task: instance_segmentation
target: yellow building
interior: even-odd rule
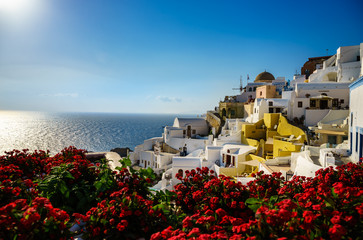
[[[227,95],[225,99],[222,103],[222,100],[219,104],[219,114],[223,120],[226,120],[226,118],[243,118],[244,116],[244,103],[242,102],[237,102],[235,98],[236,97],[229,97]]]
[[[304,144],[306,140],[306,136],[303,130],[288,123],[287,119],[280,114],[274,113],[265,113],[264,118],[257,122],[253,124],[246,124],[242,125],[242,137],[241,141],[245,144],[257,147],[257,155],[264,158],[268,159],[277,157],[290,156],[292,152],[298,152]]]
[[[224,152],[222,150],[223,162],[222,166],[215,166],[217,174],[221,174],[233,177],[244,176],[242,175],[258,171],[259,165],[269,159],[280,157],[290,156],[292,152],[299,152],[306,141],[306,136],[303,130],[288,123],[287,119],[279,113],[265,113],[263,119],[254,124],[248,123],[242,124],[241,141],[247,148],[241,151],[237,154],[233,148]]]

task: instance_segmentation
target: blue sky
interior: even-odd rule
[[[245,80],[248,73],[251,79],[266,69],[277,77],[283,76],[290,80],[309,57],[321,56],[335,53],[339,46],[357,45],[363,41],[363,2],[358,0],[336,1],[254,1],[230,0],[226,1],[120,0],[0,0],[0,110],[66,111],[89,112],[162,113],[203,113],[215,107],[224,96],[238,94],[232,88],[239,86],[240,74]]]

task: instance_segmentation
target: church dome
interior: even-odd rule
[[[271,73],[265,71],[257,75],[257,77],[256,77],[254,82],[271,82],[276,79],[274,77]]]

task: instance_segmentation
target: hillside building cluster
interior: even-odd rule
[[[363,43],[356,46],[339,47],[335,55],[309,58],[301,69],[301,74],[295,74],[293,80],[286,81],[284,77],[277,77],[266,71],[259,74],[254,81],[241,86],[239,95],[225,97],[213,111],[208,111],[203,118],[176,118],[173,125],[165,127],[162,136],[145,140],[143,144],[137,146],[130,156],[134,164],[145,169],[149,167],[162,175],[162,180],[153,188],[157,190],[172,189],[179,181],[175,174],[184,175],[187,170],[204,167],[212,169],[218,174],[230,176],[243,183],[250,181],[252,173],[262,170],[266,173],[281,172],[288,179],[294,175],[313,176],[318,169],[341,164],[349,161],[358,162],[363,156],[363,105],[359,99],[363,92]]]

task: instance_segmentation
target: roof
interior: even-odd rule
[[[230,154],[242,154],[250,152],[252,152],[256,151],[256,148],[248,145],[232,144],[226,144],[224,145],[223,146],[223,150],[221,151],[227,151],[229,149],[231,150]]]
[[[335,83],[337,82],[330,83],[326,82],[322,83],[318,82],[312,82],[308,83],[296,83],[296,89],[298,90],[305,89],[303,90],[316,89],[320,90],[329,89],[345,89],[349,88],[349,83]]]
[[[185,127],[189,125],[190,125],[194,127],[208,127],[206,120],[203,118],[180,118],[176,117],[174,121],[173,127]]]
[[[255,82],[264,81],[271,81],[275,80],[275,77],[270,73],[265,71],[261,73],[256,76],[255,81]]]
[[[363,85],[363,76],[362,76],[355,81],[349,85],[350,91],[358,87]]]

